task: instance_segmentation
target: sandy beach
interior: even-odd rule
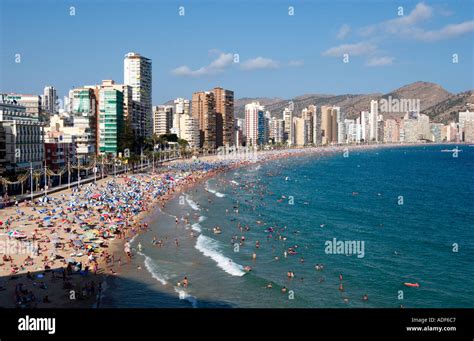
[[[115,178],[111,177],[49,195],[46,201],[40,198],[33,203],[26,201],[0,211],[0,243],[2,258],[0,262],[0,307],[9,308],[20,307],[37,308],[58,307],[71,308],[100,306],[100,300],[106,276],[120,276],[122,269],[126,269],[134,255],[128,242],[136,233],[146,233],[148,226],[146,219],[153,210],[164,205],[170,198],[204,180],[226,170],[272,159],[311,154],[343,153],[358,150],[393,147],[393,145],[362,145],[356,146],[321,147],[260,152],[255,154],[235,155],[216,155],[193,159],[173,161],[167,164],[155,174],[146,173],[121,175]]]

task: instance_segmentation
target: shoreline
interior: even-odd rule
[[[142,173],[119,176],[115,179],[104,179],[97,181],[96,188],[116,180],[122,184],[129,176],[145,183],[152,182],[156,179],[160,179],[168,173],[173,173],[173,167],[183,165],[200,165],[213,164],[217,167],[206,171],[200,170],[188,172],[185,177],[178,179],[179,183],[175,186],[173,181],[171,186],[164,194],[154,197],[152,201],[144,203],[140,212],[131,217],[131,223],[123,229],[123,233],[109,242],[105,252],[107,257],[98,260],[98,267],[102,270],[95,275],[90,274],[88,280],[92,279],[101,283],[106,283],[109,277],[117,275],[115,271],[118,256],[119,261],[119,268],[130,263],[131,258],[123,264],[120,263],[122,258],[126,257],[124,251],[127,242],[138,234],[147,232],[147,219],[151,219],[158,208],[162,209],[167,203],[178,195],[219,174],[231,170],[274,160],[297,156],[318,155],[326,155],[346,151],[360,151],[402,147],[432,146],[436,144],[392,144],[370,145],[356,145],[329,147],[316,147],[300,149],[290,149],[274,151],[265,151],[258,153],[256,159],[249,160],[243,159],[231,159],[218,155],[208,156],[198,159],[197,163],[194,159],[172,161],[164,165],[164,169],[159,174]],[[61,300],[61,294],[56,292],[52,301],[53,303],[40,305],[40,307],[54,307],[83,308],[96,306],[100,308],[100,300],[93,299],[98,295],[92,295],[86,300]],[[0,307],[12,307],[7,301],[11,293],[11,290],[0,291]],[[65,190],[54,194],[50,197],[63,197],[71,191]],[[0,221],[4,221],[4,213],[8,210],[15,210],[13,206],[0,211]],[[8,276],[3,269],[0,269],[0,275],[3,279]],[[22,276],[26,275],[25,271],[20,271],[13,276]],[[56,269],[52,269],[52,282],[54,282]],[[28,207],[27,202],[18,208]],[[108,261],[112,256],[112,266]],[[58,289],[56,284],[55,291],[65,291]],[[47,276],[44,270],[44,278]],[[61,301],[57,305],[55,301]],[[448,145],[444,143],[438,145]],[[102,254],[105,249],[101,249]]]

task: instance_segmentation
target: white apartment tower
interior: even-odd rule
[[[378,113],[378,101],[374,100],[371,100],[370,106],[369,123],[369,127],[370,133],[369,135],[370,141],[378,141],[378,125],[377,123],[379,114]]]
[[[173,119],[173,106],[169,105],[160,105],[153,107],[153,134],[156,134],[158,136],[170,133],[172,125]]]
[[[253,145],[252,146],[258,145],[264,143],[265,135],[265,124],[264,107],[258,102],[253,102],[245,105],[245,131],[247,146]]]
[[[183,127],[181,127],[181,123],[183,122],[182,115],[186,115],[186,116],[190,115],[190,101],[187,99],[182,98],[178,98],[174,100],[175,107],[172,126],[171,133],[176,134],[180,139],[181,137]]]
[[[42,110],[47,113],[53,116],[56,112],[56,106],[57,96],[56,89],[52,86],[46,86],[43,93],[42,100]]]
[[[152,130],[152,64],[151,59],[144,57],[137,53],[131,52],[125,55],[124,64],[124,84],[131,86],[132,90],[133,107],[132,114],[132,125],[136,137],[144,138],[152,135]]]

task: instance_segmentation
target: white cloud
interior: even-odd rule
[[[385,27],[389,30],[393,29],[396,30],[402,27],[408,26],[412,26],[418,23],[426,20],[432,17],[433,11],[432,7],[428,6],[423,3],[418,3],[412,11],[408,15],[404,15],[399,17],[395,19],[390,20],[384,23]]]
[[[346,24],[343,24],[340,28],[337,34],[337,39],[343,39],[348,35],[351,30],[350,26]]]
[[[171,73],[177,76],[190,77],[196,77],[215,74],[221,72],[233,63],[233,57],[232,53],[227,53],[219,52],[219,53],[216,59],[212,61],[209,65],[193,70],[189,67],[185,65],[176,68],[170,71]],[[210,54],[216,54],[216,50],[210,50]]]
[[[474,21],[468,21],[460,23],[450,24],[436,30],[426,30],[420,27],[420,24],[432,18],[435,12],[434,8],[427,5],[422,2],[417,4],[413,10],[409,14],[376,24],[364,27],[358,30],[359,34],[365,37],[370,36],[376,36],[382,33],[387,33],[401,38],[419,40],[419,41],[432,42],[456,37],[474,31]]]
[[[304,61],[302,60],[291,60],[288,62],[288,66],[293,67],[299,67],[304,65]]]
[[[377,49],[376,45],[368,42],[359,42],[361,43],[349,44],[344,44],[330,48],[322,53],[324,57],[325,56],[338,57],[344,56],[342,55],[346,53],[352,56],[356,56],[369,55],[374,53]]]
[[[274,69],[279,67],[279,62],[273,60],[268,58],[258,57],[256,58],[245,61],[241,64],[241,68],[244,70],[267,69]]]
[[[385,56],[383,57],[374,57],[369,59],[366,64],[368,66],[381,66],[392,65],[393,63],[394,58],[392,57]]]
[[[446,26],[438,30],[425,31],[423,30],[412,30],[412,34],[415,39],[430,42],[456,37],[464,34],[469,33],[474,31],[474,21],[467,21],[462,23],[446,25]]]

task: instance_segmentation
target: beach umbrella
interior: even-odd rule
[[[83,242],[80,240],[73,240],[73,244],[74,246],[78,246],[79,247],[83,245]]]
[[[17,230],[12,230],[14,231],[9,231],[7,234],[9,237],[19,239],[28,237],[27,236],[26,234],[22,232]]]
[[[90,197],[93,199],[99,199],[102,195],[99,193],[97,193],[93,195]]]

